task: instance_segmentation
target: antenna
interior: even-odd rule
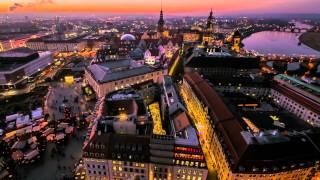
[[[161,0],[161,10],[162,12],[162,8],[163,4],[162,3],[163,3],[162,0]]]

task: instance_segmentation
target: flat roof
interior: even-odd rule
[[[109,62],[100,64],[96,64],[92,65],[87,68],[91,73],[96,80],[101,83],[105,83],[127,78],[135,76],[141,75],[152,72],[154,70],[153,69],[147,66],[140,66],[136,67],[130,65],[130,61],[124,60],[126,61],[122,61],[116,62],[118,61]]]
[[[239,114],[242,114],[240,115],[247,118],[255,125],[260,129],[263,130],[270,130],[289,131],[298,131],[307,130],[312,128],[312,126],[290,113],[285,111],[275,112],[255,111],[246,111]],[[284,125],[284,126],[276,124],[280,123]],[[244,128],[248,125],[243,124]]]
[[[250,121],[249,123],[253,123],[255,127],[261,130],[273,130],[288,131],[292,131],[297,130],[295,131],[307,130],[313,127],[303,120],[297,117],[293,114],[285,110],[279,110],[277,108],[266,102],[260,102],[259,100],[241,93],[224,92],[219,95],[224,101],[224,102],[233,113],[240,116],[239,120],[243,128],[243,129],[247,129],[248,125],[246,124]],[[238,105],[241,104],[257,104],[256,108],[251,110],[244,106],[240,107]],[[245,118],[246,120],[242,119]]]
[[[24,58],[29,57],[29,56],[37,53],[37,51],[32,50],[28,48],[22,47],[20,48],[18,48],[2,52],[0,52],[0,61],[3,58]]]
[[[287,75],[281,74],[274,76],[275,79],[279,79],[284,81],[294,86],[304,90],[319,97],[320,97],[320,87],[306,83],[298,79]]]
[[[9,71],[13,70],[30,62],[40,57],[39,53],[37,53],[37,52],[27,48],[18,48],[16,49],[15,49],[3,52],[0,52],[0,71]]]

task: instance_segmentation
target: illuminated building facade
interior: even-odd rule
[[[52,53],[48,51],[44,52],[38,52],[31,50],[27,48],[18,48],[14,49],[0,53],[0,84],[1,88],[10,88],[15,87],[25,81],[31,76],[42,70],[52,63],[53,61]]]
[[[282,107],[295,114],[300,118],[307,122],[313,126],[320,127],[320,90],[315,86],[306,83],[298,79],[285,75],[278,75],[274,77],[274,87],[271,91],[271,97],[275,99],[273,100]]]
[[[58,51],[61,52],[69,52],[80,51],[87,47],[87,42],[81,39],[85,37],[83,35],[81,36],[66,38],[67,37],[62,37],[58,35],[49,35],[51,36],[46,36],[38,38],[28,40],[26,43],[26,46],[31,49],[40,51],[47,50],[54,52]]]
[[[232,50],[238,53],[240,52],[241,42],[241,35],[239,31],[237,31],[239,30],[235,31],[232,37]]]
[[[101,114],[92,126],[92,130],[83,148],[83,159],[88,179],[107,179],[111,180],[115,179],[146,180],[172,180],[179,179],[202,180],[207,179],[207,171],[206,162],[199,143],[195,129],[192,127],[186,114],[181,108],[177,108],[175,112],[170,113],[170,117],[167,121],[171,127],[165,131],[167,135],[153,134],[153,129],[152,122],[149,118],[142,98],[131,89],[127,89],[112,93],[103,98],[103,102],[100,106]]]
[[[148,66],[138,64],[135,60],[118,60],[116,61],[110,61],[102,63],[92,64],[85,69],[85,80],[93,89],[96,93],[98,97],[103,97],[110,92],[122,89],[145,82],[150,81],[157,83],[161,82],[162,77],[167,74],[167,69],[157,68],[156,69]]]
[[[132,51],[137,47],[138,42],[135,37],[134,35],[130,34],[126,34],[122,35],[120,39],[118,51],[118,55],[121,57],[128,57],[128,54]]]
[[[193,44],[201,42],[201,35],[199,31],[195,30],[194,31],[190,31],[186,32],[183,33],[183,42],[187,44]]]
[[[319,143],[316,137],[320,134],[316,131],[310,130],[308,133],[304,132],[288,135],[282,133],[277,131],[261,131],[256,134],[246,129],[233,113],[229,110],[224,101],[202,77],[196,73],[187,73],[180,87],[180,91],[185,102],[188,111],[194,121],[199,132],[204,132],[200,135],[203,151],[208,151],[207,162],[212,162],[212,166],[217,171],[218,179],[270,179],[274,180],[279,179],[307,179],[312,177],[319,167],[319,153],[317,149]],[[205,140],[202,143],[201,139]]]

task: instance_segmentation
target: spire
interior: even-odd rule
[[[162,0],[161,1],[161,5],[160,18],[158,22],[158,32],[163,32],[164,30],[164,26],[165,22],[163,16],[162,1]]]
[[[211,9],[210,14],[207,20],[207,30],[212,30],[213,28],[213,20],[214,20],[212,8]]]

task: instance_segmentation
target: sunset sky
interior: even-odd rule
[[[83,12],[112,13],[125,13],[146,14],[156,13],[160,10],[161,0],[0,0],[0,13],[25,13],[50,12],[54,13],[65,12]],[[194,14],[206,12],[212,7],[217,14],[253,13],[320,13],[320,0],[163,0],[163,8],[166,13],[171,14],[177,14],[181,13],[186,14],[194,13]]]

